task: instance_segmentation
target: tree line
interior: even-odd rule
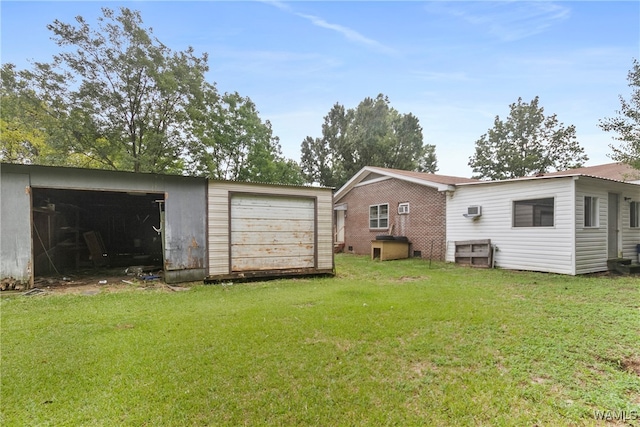
[[[285,158],[269,121],[263,121],[256,106],[250,99],[237,93],[218,93],[215,83],[206,81],[205,75],[209,68],[207,54],[197,56],[191,46],[183,51],[174,51],[159,41],[150,28],[145,28],[139,12],[124,8],[117,10],[104,8],[95,28],[79,16],[74,25],[56,21],[47,26],[60,50],[50,63],[34,63],[31,70],[17,70],[13,64],[2,64],[0,95],[0,161],[6,162],[72,166],[141,172],[185,174],[210,178],[291,184],[316,184],[338,188],[365,165],[434,173],[438,172],[435,145],[425,143],[419,119],[410,113],[404,114],[394,109],[385,95],[365,99],[352,109],[336,103],[324,118],[321,137],[308,136],[302,141],[300,163]],[[475,150],[468,163],[477,179],[506,179],[582,166],[589,159],[577,140],[575,126],[562,124],[555,114],[546,115],[536,96],[530,103],[520,99],[511,105],[507,119],[496,116],[492,127],[475,142]],[[640,170],[640,66],[635,59],[628,78],[633,93],[629,101],[620,96],[621,107],[616,117],[602,119],[599,124],[603,130],[616,133],[620,146],[611,145],[611,159],[628,163]]]
[[[278,138],[274,136],[270,122],[261,120],[255,103],[237,93],[219,93],[214,83],[207,82],[204,75],[208,71],[207,54],[197,56],[191,47],[183,51],[173,51],[154,37],[151,29],[143,27],[141,13],[125,8],[115,11],[104,7],[95,29],[79,16],[74,25],[56,21],[47,26],[61,50],[50,63],[35,63],[31,70],[16,70],[12,64],[2,65],[1,156],[2,161],[74,166],[140,172],[189,174],[218,179],[245,180],[273,182],[304,183],[298,164],[283,157]]]

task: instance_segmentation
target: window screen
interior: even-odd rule
[[[549,227],[554,225],[554,198],[542,198],[540,199],[535,199],[515,201],[513,203],[513,227]]]

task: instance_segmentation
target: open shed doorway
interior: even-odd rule
[[[163,270],[163,246],[164,194],[159,193],[98,191],[64,189],[32,188],[32,238],[34,278],[45,276],[90,274],[100,269],[116,268],[120,271],[132,266]]]

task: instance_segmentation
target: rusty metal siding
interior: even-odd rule
[[[208,273],[210,277],[227,275],[232,273],[233,265],[231,246],[232,241],[231,200],[231,194],[247,193],[257,197],[278,197],[298,200],[302,199],[313,200],[315,204],[314,222],[315,226],[314,236],[313,261],[312,267],[306,270],[325,271],[332,271],[334,267],[333,260],[333,194],[331,189],[312,187],[301,187],[218,181],[210,181],[208,189]],[[281,211],[281,216],[286,220],[289,216],[286,208]],[[263,268],[269,268],[263,260]],[[311,264],[311,260],[307,260],[307,264]],[[241,268],[249,268],[246,264]],[[287,249],[277,249],[282,251]]]
[[[168,179],[165,185],[165,214],[164,235],[165,247],[164,254],[165,280],[170,283],[175,282],[202,280],[206,275],[206,208],[206,186],[205,182],[195,184],[177,180]]]
[[[164,193],[167,181],[197,181],[196,179],[177,176],[148,174],[118,171],[43,166],[27,165],[10,165],[4,164],[3,168],[22,171],[30,175],[31,186],[43,188],[75,190],[130,192]],[[200,185],[205,184],[202,179]]]
[[[250,194],[231,194],[231,271],[263,270],[305,268],[315,267],[315,199],[308,198],[277,196],[262,196]]]
[[[31,276],[32,239],[30,232],[30,195],[25,195],[25,188],[31,187],[36,188],[100,191],[157,193],[165,198],[165,217],[163,235],[165,246],[164,256],[165,264],[165,280],[170,283],[192,280],[202,280],[206,275],[207,253],[207,229],[206,225],[207,205],[207,180],[202,178],[87,169],[26,165],[2,164],[2,225],[0,238],[2,247],[2,267],[0,279],[16,274]],[[14,183],[16,177],[22,177],[19,183]]]
[[[31,204],[29,190],[29,175],[20,173],[2,173],[0,181],[0,280],[6,280],[13,281],[27,285],[31,284],[31,259],[32,255],[31,234]]]

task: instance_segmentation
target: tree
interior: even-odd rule
[[[620,147],[615,147],[612,143],[610,146],[613,152],[610,156],[613,160],[629,164],[636,169],[640,169],[640,63],[634,59],[632,70],[629,71],[628,78],[629,85],[632,89],[631,97],[628,101],[619,95],[621,109],[616,111],[619,116],[612,118],[604,118],[599,121],[599,125],[603,130],[608,132],[612,131],[618,134],[614,139],[622,143]]]
[[[32,163],[34,158],[44,145],[45,136],[41,130],[31,125],[36,121],[27,113],[30,109],[22,93],[24,89],[19,82],[14,65],[5,63],[2,67],[0,94],[0,160],[5,162],[24,163]]]
[[[13,64],[3,64],[1,73],[0,96],[0,160],[13,163],[40,164],[55,164],[69,158],[67,153],[56,148],[56,142],[64,139],[63,131],[58,120],[46,103],[37,96],[30,86],[28,81],[23,78],[24,72],[17,71]]]
[[[539,99],[537,95],[530,103],[523,102],[521,98],[510,106],[510,115],[504,122],[496,115],[493,128],[489,130],[476,141],[475,153],[470,159],[468,163],[476,174],[474,178],[497,180],[527,176],[533,173],[542,173],[554,170],[565,170],[571,168],[581,167],[588,158],[577,140],[574,125],[566,126],[558,121],[556,114],[545,116],[543,108],[539,106]]]
[[[295,162],[283,158],[278,138],[273,136],[271,125],[269,121],[263,123],[259,116],[256,106],[248,97],[242,97],[236,92],[219,96],[214,85],[207,85],[199,102],[193,103],[190,110],[191,120],[191,131],[194,137],[190,151],[192,160],[189,166],[193,173],[211,178],[260,182],[274,182],[290,184],[303,184],[303,179],[298,166]]]
[[[321,138],[306,137],[301,144],[301,167],[308,181],[331,187],[339,187],[364,166],[375,166],[435,173],[438,169],[435,154],[435,146],[423,143],[422,129],[417,118],[411,114],[401,114],[390,106],[387,96],[380,94],[375,98],[365,98],[356,109],[348,109],[337,103],[332,108],[324,119]]]
[[[76,17],[78,27],[57,21],[47,26],[59,46],[67,49],[55,56],[52,64],[37,63],[27,79],[38,86],[41,98],[47,101],[52,109],[58,109],[64,113],[59,115],[72,138],[67,141],[69,153],[88,158],[106,168],[139,172],[181,171],[185,136],[182,131],[188,105],[200,90],[204,81],[204,73],[208,70],[206,54],[196,58],[191,47],[182,52],[174,52],[153,37],[152,30],[143,28],[140,13],[122,7],[118,16],[112,9],[104,8],[96,31],[81,17]]]
[[[77,26],[56,21],[48,26],[62,52],[54,57],[52,63],[36,63],[31,71],[17,71],[8,63],[2,70],[2,109],[0,113],[0,159],[13,162],[76,166],[142,172],[192,173],[215,178],[299,184],[304,182],[298,164],[282,156],[278,138],[274,136],[269,121],[263,123],[253,102],[236,93],[219,95],[214,84],[206,82],[207,55],[196,56],[192,48],[176,53],[154,37],[151,29],[143,28],[140,13],[122,7],[118,13],[104,7],[95,29],[80,16],[76,18]]]
[[[346,146],[345,135],[348,121],[347,112],[343,106],[336,103],[325,117],[322,127],[323,138],[314,138],[307,136],[301,144],[301,163],[303,172],[308,182],[336,188],[340,186],[346,175],[343,169],[344,163],[353,161],[351,150]]]

